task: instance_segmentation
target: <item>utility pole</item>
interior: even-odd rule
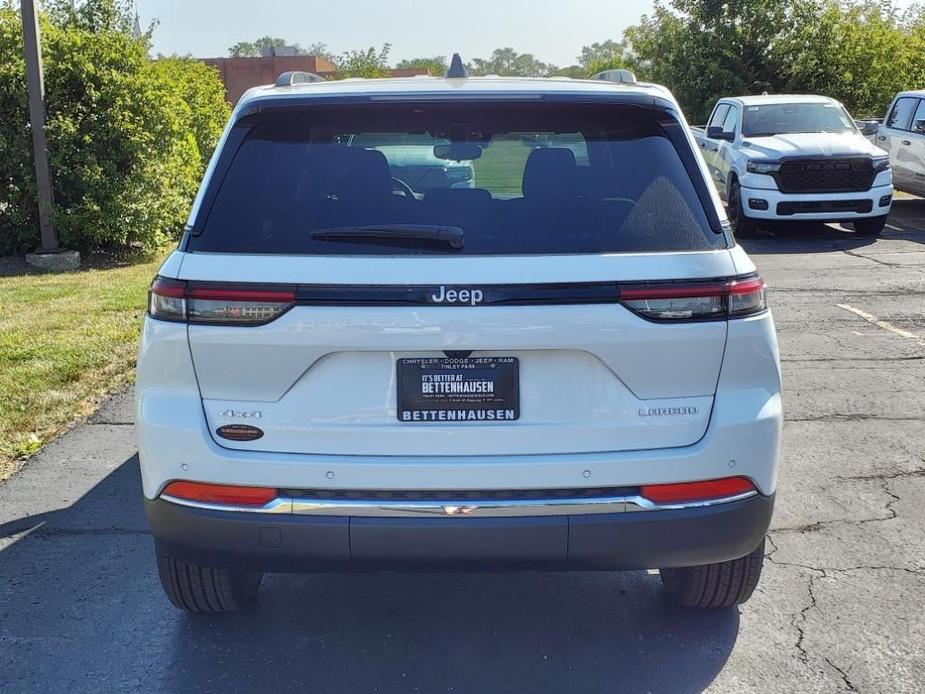
[[[41,236],[41,246],[40,253],[56,253],[61,250],[58,235],[52,224],[53,195],[47,148],[47,142],[45,130],[45,94],[38,19],[34,0],[21,0],[21,5],[27,85],[36,178]]]

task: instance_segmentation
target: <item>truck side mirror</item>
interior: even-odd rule
[[[920,119],[915,121],[913,128],[914,132],[922,134],[925,134],[925,120]]]
[[[880,122],[876,120],[861,120],[855,122],[862,135],[869,136],[876,134],[880,128]]]
[[[707,126],[706,136],[710,139],[723,140],[732,142],[735,138],[735,133],[724,131],[721,126]]]

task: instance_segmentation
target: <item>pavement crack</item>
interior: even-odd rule
[[[849,422],[856,421],[894,421],[898,422],[919,421],[925,421],[925,417],[895,417],[879,415],[865,414],[832,414],[828,415],[824,415],[801,417],[786,417],[784,421],[791,422],[826,422],[845,421]]]
[[[870,261],[884,266],[893,268],[904,267],[898,264],[880,260],[876,258],[858,253],[848,249],[839,249],[844,253],[849,256]]]
[[[876,356],[867,358],[863,357],[818,357],[796,358],[781,358],[781,363],[845,363],[849,364],[858,362],[880,364],[882,363],[893,362],[921,361],[925,360],[925,354],[920,355],[916,355],[897,357],[892,357]]]
[[[795,628],[797,632],[797,639],[795,647],[798,652],[799,659],[804,663],[808,663],[809,659],[808,651],[805,644],[807,615],[810,611],[817,608],[817,600],[814,589],[815,583],[818,578],[824,578],[827,574],[822,570],[815,569],[813,574],[808,577],[807,585],[810,602],[791,618],[791,626]]]
[[[828,656],[824,656],[824,661],[840,675],[847,690],[851,692],[859,692],[859,691],[849,678],[847,672],[843,669],[835,664]]]
[[[790,625],[796,632],[796,641],[794,646],[797,651],[799,660],[805,664],[809,662],[809,655],[805,643],[806,634],[805,627],[808,613],[817,607],[817,602],[814,590],[814,584],[817,579],[826,577],[826,570],[808,566],[777,561],[774,556],[779,551],[779,547],[769,533],[766,538],[772,549],[764,557],[771,563],[784,567],[799,568],[809,572],[807,584],[809,603],[799,611],[791,615]]]
[[[890,474],[880,474],[853,476],[837,477],[835,479],[838,481],[873,481],[875,480],[886,481],[905,478],[925,477],[925,469],[915,469],[917,470],[899,472]],[[891,494],[892,492],[887,492]]]
[[[925,567],[917,568],[883,565],[863,565],[847,567],[821,567],[792,562],[780,561],[773,556],[779,550],[776,544],[769,534],[767,539],[771,542],[773,550],[764,557],[773,564],[786,568],[793,568],[821,574],[818,578],[827,578],[836,574],[863,571],[895,571],[905,573],[919,577],[925,577]]]

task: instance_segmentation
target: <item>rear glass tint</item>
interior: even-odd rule
[[[613,104],[487,102],[454,104],[359,104],[269,109],[250,119],[248,134],[238,144],[225,174],[210,183],[218,188],[195,221],[187,247],[189,251],[282,254],[356,255],[459,254],[468,255],[601,253],[704,250],[725,247],[724,237],[711,229],[702,203],[675,148],[651,111]],[[451,244],[438,231],[447,226],[464,241]]]

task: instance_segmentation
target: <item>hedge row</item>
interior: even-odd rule
[[[43,16],[41,23],[47,102],[47,130],[55,196],[55,223],[65,247],[87,250],[136,244],[153,249],[176,237],[181,230],[201,175],[229,114],[221,81],[213,69],[189,58],[149,59],[147,37],[135,38],[128,32],[112,29],[95,30],[72,23],[60,23]],[[33,250],[40,240],[19,12],[8,7],[0,10],[0,255]]]

